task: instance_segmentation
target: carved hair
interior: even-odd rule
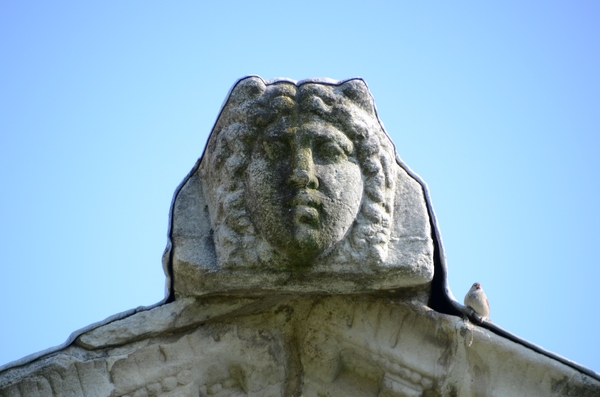
[[[317,259],[327,255],[330,266],[344,266],[348,265],[364,267],[365,252],[371,265],[376,266],[386,260],[390,235],[396,175],[394,166],[395,156],[376,115],[372,99],[364,82],[359,79],[352,79],[339,84],[303,82],[297,85],[287,81],[278,81],[267,85],[261,78],[251,77],[240,81],[233,90],[219,117],[209,141],[201,169],[205,180],[212,180],[215,188],[205,192],[209,205],[209,210],[220,267],[228,268],[241,268],[254,265],[267,266],[274,268],[285,267],[287,260],[263,238],[259,236],[251,221],[247,208],[251,203],[246,202],[245,170],[250,160],[254,141],[267,126],[299,106],[302,112],[307,112],[316,119],[333,124],[354,143],[358,161],[363,177],[363,197],[358,215],[345,237]]]

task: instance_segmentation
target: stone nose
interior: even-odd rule
[[[290,182],[292,186],[302,188],[317,189],[319,185],[315,172],[314,164],[312,154],[312,150],[309,148],[299,148],[293,158],[292,167],[290,178]]]

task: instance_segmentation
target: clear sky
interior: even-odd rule
[[[404,161],[428,183],[447,253],[450,287],[460,302],[472,283],[480,280],[490,300],[492,321],[513,333],[594,370],[600,372],[600,260],[597,253],[600,246],[600,7],[599,1],[407,2],[300,1],[296,2],[214,2],[209,6],[197,1],[0,1],[0,244],[3,272],[0,313],[0,365],[63,342],[73,331],[121,311],[158,302],[164,297],[164,277],[160,259],[166,243],[168,212],[174,190],[199,157],[228,89],[241,76],[257,74],[265,78],[364,77],[373,92],[380,116]]]

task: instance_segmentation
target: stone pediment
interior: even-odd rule
[[[289,294],[254,297],[189,297],[132,314],[82,333],[69,346],[22,366],[17,365],[0,372],[0,397],[57,396],[158,396],[162,397],[231,396],[569,396],[597,396],[600,388],[598,380],[558,361],[454,316],[439,313],[421,304],[390,296],[356,295],[321,296]]]
[[[297,82],[285,79],[265,81],[253,75],[237,81],[225,102],[202,155],[175,193],[170,213],[169,238],[163,261],[167,282],[167,298],[158,304],[125,312],[75,332],[63,345],[0,367],[0,397],[59,396],[161,397],[234,396],[600,396],[600,375],[514,336],[456,302],[447,284],[445,258],[437,224],[425,184],[400,160],[377,115],[371,95],[362,79],[338,81],[316,79]]]

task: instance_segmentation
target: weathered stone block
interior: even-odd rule
[[[179,296],[225,293],[258,293],[265,291],[356,293],[427,285],[433,277],[433,248],[431,225],[423,188],[396,159],[397,155],[377,116],[372,98],[364,82],[358,79],[337,82],[313,80],[294,82],[287,80],[264,81],[256,76],[238,81],[226,102],[212,132],[203,157],[176,193],[173,206],[170,251],[165,257],[172,272],[174,292]]]

